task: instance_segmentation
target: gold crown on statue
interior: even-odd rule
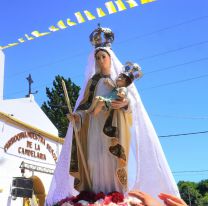
[[[137,63],[133,63],[129,61],[127,62],[126,62],[124,66],[124,70],[123,74],[127,77],[128,77],[130,82],[132,82],[136,79],[138,79],[142,77],[143,75],[142,70],[141,72],[141,68]]]
[[[90,37],[90,42],[96,47],[94,48],[101,47],[111,47],[111,44],[114,40],[114,33],[110,30],[112,29],[100,27],[100,24],[98,24],[98,28],[96,29],[91,33],[89,39]]]

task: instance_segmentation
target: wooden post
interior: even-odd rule
[[[72,123],[75,134],[75,137],[79,152],[81,156],[81,159],[83,164],[84,170],[86,175],[89,188],[93,188],[91,186],[91,183],[89,173],[87,167],[86,160],[84,156],[81,144],[79,139],[78,132],[76,126],[75,120],[73,118]],[[67,106],[69,110],[69,114],[72,114],[72,110],[70,102],[68,95],[68,94],[64,80],[62,80],[62,85],[64,92],[65,98],[67,105]]]

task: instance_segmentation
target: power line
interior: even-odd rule
[[[177,176],[179,176],[185,173],[201,173],[208,172],[208,170],[206,169],[204,170],[193,170],[179,171],[173,171],[172,173]],[[9,155],[17,157],[22,159],[29,160],[28,158],[17,156],[19,155],[13,155],[15,154],[6,153]],[[35,160],[33,160],[34,162],[41,163],[48,165],[53,165],[55,164],[45,163]],[[2,148],[1,146],[0,149],[4,150],[3,146]]]
[[[204,57],[206,58],[202,58],[186,62],[179,64],[175,64],[177,65],[170,66],[160,69],[153,70],[148,72],[144,73],[145,76],[150,74],[163,71],[172,69],[173,68],[174,68],[190,64],[204,61],[208,60],[208,57]]]
[[[192,44],[186,45],[182,47],[180,47],[173,49],[162,52],[152,55],[151,55],[144,57],[138,58],[139,62],[140,61],[153,58],[158,56],[162,56],[167,54],[179,51],[189,48],[194,47],[201,45],[206,44],[208,43],[208,40],[206,40],[204,41],[199,42]],[[71,61],[73,59],[66,57],[64,58],[62,58],[56,61],[50,62],[46,64],[41,65],[36,67],[33,67],[33,69],[27,70],[20,72],[14,74],[9,76],[8,78],[14,77],[25,73],[27,72],[31,72],[32,71],[41,69],[41,68],[56,64],[64,61],[69,60]],[[73,56],[73,57],[77,57],[83,55],[81,52],[81,55],[79,54]],[[204,60],[203,57],[202,60]]]
[[[197,119],[204,120],[208,120],[208,115],[202,116],[187,116],[173,115],[165,115],[155,114],[151,114],[149,115],[158,117],[167,118],[171,118],[182,119],[186,119],[199,120]]]
[[[208,74],[204,74],[206,75],[203,75],[195,77],[185,79],[171,82],[166,83],[158,85],[157,85],[150,87],[144,88],[139,91],[141,91],[153,89],[166,86],[173,85],[185,82],[190,81],[197,79],[204,78],[208,77]]]
[[[172,82],[170,82],[158,85],[146,88],[141,89],[140,91],[149,90],[157,88],[171,85],[175,85],[176,84],[185,82],[190,81],[197,79],[208,77],[208,74],[204,75],[203,75],[191,78],[181,80]],[[23,92],[23,91],[25,92],[26,90],[21,90],[21,91],[13,93],[13,94],[17,94]]]
[[[125,40],[126,43],[126,41],[130,41],[131,40],[143,38],[157,33],[160,33],[167,30],[178,27],[184,25],[197,21],[200,21],[204,19],[208,18],[208,16],[202,16],[200,17],[194,18],[180,23],[172,25],[172,26],[165,27],[151,32],[139,35],[140,36],[135,36],[131,38]],[[121,42],[116,42],[119,44],[124,42],[124,41],[119,41]]]
[[[208,18],[208,16],[203,16],[179,23],[168,27],[165,27],[161,29],[153,31],[149,33],[144,34],[139,36],[133,37],[135,38],[128,39],[124,41],[121,41],[119,44],[130,40],[137,39],[148,36],[153,34],[162,32],[163,31],[183,25],[191,23],[195,21],[204,20],[202,19]],[[86,53],[85,52],[81,52],[81,53],[71,56],[67,56],[56,61],[49,62],[49,63],[38,66],[33,69],[27,70],[20,72],[17,73],[13,75],[9,76],[9,78],[12,77],[23,74],[24,73],[34,70],[37,70],[43,67],[49,66],[60,62],[65,61],[70,59],[70,61],[73,57],[77,57],[82,55]],[[162,55],[177,51],[188,48],[199,45],[203,44],[208,42],[208,41],[203,41],[205,42],[200,42],[193,44],[167,51],[150,56],[140,58],[139,60],[143,60],[151,58]]]
[[[137,60],[142,60],[140,61],[147,59],[153,58],[159,56],[165,55],[170,53],[175,52],[189,48],[201,45],[206,44],[208,43],[207,39],[206,41],[196,42],[198,43],[191,44],[181,47],[174,49],[168,50],[163,52],[148,56],[140,58]]]
[[[158,136],[159,138],[174,137],[183,136],[192,135],[203,134],[208,133],[208,131],[200,131],[198,132],[194,132],[184,133],[176,134],[164,135]]]
[[[184,82],[193,80],[206,77],[208,76],[208,74],[204,75],[203,75],[196,77],[190,78],[182,80],[171,82],[166,83],[154,86],[141,89],[139,90],[141,91],[145,90],[149,90],[157,88],[166,86],[175,84],[182,83]],[[153,73],[157,71],[162,71],[171,69],[182,66],[189,64],[190,64],[203,61],[208,60],[208,57],[206,57],[204,58],[195,60],[187,62],[184,63],[171,66],[161,69],[154,70],[146,73],[144,74],[147,75]],[[22,90],[20,91],[8,93],[11,95],[15,94],[19,94],[26,91],[27,90]],[[84,75],[77,75],[72,79],[76,79]],[[38,89],[42,88],[42,86],[46,86],[45,87],[48,85],[43,84],[40,88],[40,86],[33,89]]]
[[[203,61],[208,60],[208,57],[203,58],[199,59],[198,59],[187,62],[186,62],[179,64],[167,67],[160,69],[154,70],[143,74],[145,74],[146,75],[157,72],[168,70],[178,67],[194,63]],[[140,59],[145,59],[154,57],[159,55],[163,55],[172,52],[179,51],[179,50],[203,44],[208,43],[208,41],[202,41],[204,42],[200,42],[186,46],[182,47],[172,50],[171,50],[147,57],[144,57]],[[201,78],[204,76],[199,76],[201,77],[196,77],[189,79],[182,80],[174,82],[167,83],[159,85],[158,85],[151,87],[142,89],[141,91],[143,90],[152,89],[156,88],[173,84],[180,83],[185,81],[189,81],[195,79]],[[12,94],[17,94],[23,92],[27,91],[26,90],[22,90],[14,93],[9,93]],[[83,75],[77,75],[75,78],[82,76]],[[48,66],[46,65],[42,65],[41,67]],[[21,73],[17,73],[17,75],[19,74]],[[50,64],[47,65],[51,65],[51,62]],[[23,73],[25,72],[20,72]],[[59,60],[58,62],[60,62]]]
[[[194,60],[193,60],[179,64],[174,65],[170,66],[160,69],[153,70],[148,72],[144,73],[145,76],[153,73],[158,72],[164,71],[176,68],[182,66],[195,63],[199,62],[206,61],[208,60],[208,57],[204,57],[206,58],[202,58]],[[22,90],[20,91],[9,93],[10,94],[17,94],[23,92],[27,91],[26,90]],[[82,74],[80,74],[75,76],[74,75],[73,79],[76,79],[84,75]],[[45,87],[48,85],[42,84],[44,85],[40,85],[43,86],[45,86]],[[40,86],[39,87],[37,88],[40,88]]]
[[[197,173],[194,175],[201,175],[198,173],[201,173],[208,172],[208,170],[206,169],[204,170],[191,170],[179,171],[175,171],[171,172],[178,176],[179,174],[179,176],[187,173]]]
[[[145,75],[151,74],[151,73],[163,71],[172,69],[173,68],[179,67],[181,66],[190,64],[203,61],[208,60],[208,57],[204,57],[206,58],[202,58],[200,59],[194,60],[180,64],[175,65],[171,66],[161,69],[155,70],[145,73]],[[183,49],[195,46],[203,44],[208,43],[208,41],[202,41],[204,42],[200,42],[186,46],[175,49],[160,53],[147,57],[140,58],[142,59],[146,59],[151,58],[157,56],[163,55],[171,52],[175,52]],[[155,86],[154,88],[161,87],[161,85],[157,85],[159,86]],[[26,73],[24,72],[19,72],[21,73],[17,73],[17,75],[19,74]],[[48,65],[41,65],[43,66],[39,67],[40,68]],[[81,76],[83,75],[77,75],[76,78]],[[150,88],[146,88],[144,89],[148,89]],[[19,93],[21,92],[17,92],[15,93]],[[59,60],[57,63],[60,62]],[[50,65],[52,64],[47,64]],[[13,77],[15,76],[14,74]],[[171,84],[173,84],[172,82]],[[152,86],[151,88],[153,88]],[[169,86],[169,83],[168,84]]]
[[[6,97],[4,94],[3,99],[11,97],[11,95],[16,94],[20,94],[24,92],[28,92],[27,91],[25,88],[24,90],[20,90],[15,92],[11,92],[6,95]],[[43,89],[42,88],[42,87],[46,87],[44,88],[48,87],[48,84],[53,84],[53,81],[49,83],[46,83],[42,84],[37,87],[32,88],[35,90]],[[81,75],[76,75],[73,77],[70,78],[72,79],[76,79],[84,75],[79,74]],[[0,96],[1,98],[3,97],[1,96]]]
[[[175,178],[176,177],[180,176],[178,177],[185,176],[185,177],[189,176],[193,177],[194,176],[198,176],[203,177],[204,175],[207,179],[208,175],[208,174],[204,172],[199,173],[201,172],[197,173],[182,173],[174,174]]]
[[[9,76],[8,78],[14,77],[22,74],[28,72],[41,69],[41,68],[53,65],[58,63],[61,62],[69,60],[71,61],[73,57],[74,58],[78,57],[84,54],[86,52],[81,52],[81,53],[68,57],[67,56],[62,58],[55,61],[52,61],[48,63],[33,67],[32,68],[32,69],[27,70],[20,72],[18,72],[14,74]]]
[[[26,93],[28,90],[26,89],[24,90],[22,90],[14,92],[9,93],[10,95],[13,94],[20,94],[24,92]]]
[[[204,169],[206,170],[193,170],[179,171],[174,171],[173,173],[177,174],[178,173],[195,173],[208,172],[208,169]]]

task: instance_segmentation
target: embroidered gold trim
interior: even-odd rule
[[[123,145],[117,144],[114,146],[110,146],[109,149],[110,152],[117,157],[125,161],[126,161],[126,157],[124,149],[122,146]]]
[[[117,171],[117,176],[119,181],[122,186],[127,188],[127,173],[125,169],[126,168],[119,168]]]

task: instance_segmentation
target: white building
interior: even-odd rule
[[[35,196],[40,200],[40,206],[43,206],[45,196],[48,191],[52,177],[52,174],[64,140],[58,137],[58,131],[35,101],[33,96],[25,98],[6,100],[3,99],[4,69],[4,54],[0,49],[0,206],[19,206],[26,205],[26,201],[19,197],[14,200],[10,197],[13,177],[22,177],[21,168],[25,176],[33,179]]]

